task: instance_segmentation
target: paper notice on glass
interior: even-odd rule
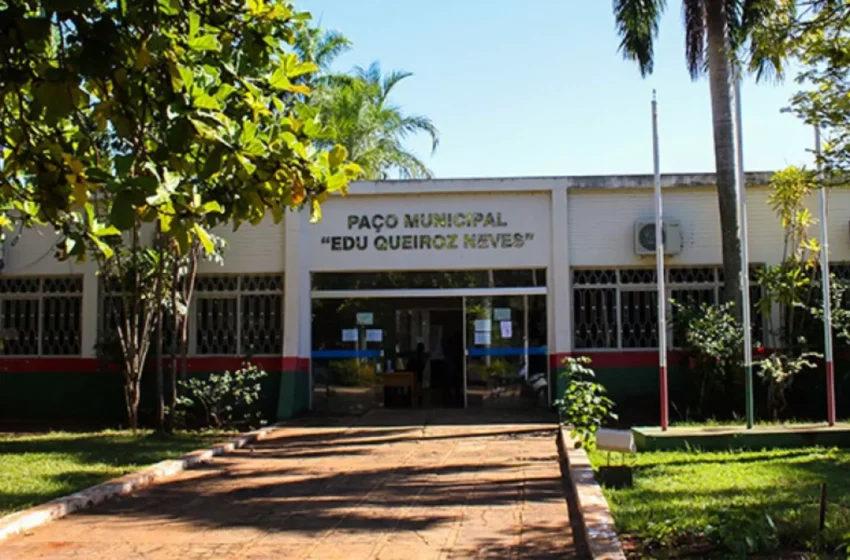
[[[342,342],[358,342],[358,329],[342,329]]]
[[[475,331],[478,332],[488,332],[488,333],[492,331],[492,324],[490,319],[477,319],[474,323]]]
[[[356,321],[358,325],[369,326],[373,325],[374,319],[374,314],[371,312],[358,312],[356,315]]]
[[[494,320],[499,321],[511,321],[511,308],[495,308],[494,311]]]
[[[380,329],[366,329],[366,342],[382,342],[383,338],[383,331]]]
[[[512,325],[511,321],[501,321],[500,324],[501,337],[504,339],[508,339],[512,338]]]
[[[491,344],[491,332],[476,332],[474,338],[474,343],[477,345],[487,345]]]

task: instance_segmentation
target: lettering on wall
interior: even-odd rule
[[[534,233],[511,231],[501,212],[449,212],[445,213],[347,215],[347,228],[351,235],[322,236],[321,245],[328,245],[332,251],[363,251],[371,248],[381,251],[480,249],[520,249],[534,239]],[[461,231],[444,232],[448,229]]]

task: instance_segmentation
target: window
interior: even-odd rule
[[[656,268],[631,268],[627,269],[573,269],[574,347],[578,349],[635,349],[658,348],[657,281]],[[666,268],[666,280],[667,298],[678,302],[715,303],[719,300],[722,287],[722,276],[718,267],[694,267],[690,268]],[[761,318],[755,311],[760,294],[759,286],[751,285],[751,300],[753,312],[753,339],[758,341],[761,334]],[[673,306],[667,303],[668,318],[675,319]],[[680,347],[683,341],[672,339],[672,347]],[[752,267],[750,274],[751,280],[755,279]]]
[[[0,319],[3,329],[2,349],[0,354],[7,356],[60,356],[81,355],[82,301],[83,280],[81,276],[65,276],[38,278],[0,278]]]
[[[193,332],[195,336],[194,345],[195,355],[259,355],[280,354],[282,350],[283,329],[282,302],[283,276],[279,275],[247,275],[239,276],[210,275],[197,277]]]

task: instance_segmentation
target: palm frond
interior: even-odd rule
[[[382,96],[386,99],[393,88],[401,81],[413,75],[411,72],[394,70],[382,79]]]
[[[660,19],[666,6],[666,0],[614,0],[614,12],[618,33],[622,37],[619,49],[625,59],[637,61],[642,76],[646,76],[652,73],[654,65],[654,55],[653,42],[658,33]]]
[[[327,70],[335,59],[352,48],[353,43],[338,31],[326,31],[320,38],[317,44],[315,62],[322,70]]]
[[[784,60],[790,47],[788,43],[789,35],[783,32],[775,33],[776,30],[788,26],[797,18],[797,3],[793,0],[742,0],[740,28],[739,34],[749,40],[748,65],[750,71],[755,73],[757,81],[772,78],[778,80],[784,76]]]
[[[682,10],[685,29],[685,52],[687,65],[690,76],[694,80],[704,74],[706,67],[706,58],[705,54],[706,42],[706,23],[705,0],[683,0]]]

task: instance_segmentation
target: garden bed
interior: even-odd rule
[[[91,433],[52,432],[41,434],[0,434],[0,517],[138,470],[156,462],[177,457],[227,438],[231,434],[220,432],[185,433],[168,436],[141,431],[135,435],[128,431],[104,431]]]
[[[850,451],[820,448],[798,448],[763,451],[681,452],[647,452],[638,454],[635,460],[634,487],[604,490],[625,549],[631,557],[659,556],[666,557],[727,557],[733,554],[757,554],[773,558],[815,551],[830,554],[850,552]],[[823,482],[827,485],[828,503],[825,531],[818,531],[820,487]],[[594,469],[607,464],[607,454],[598,452],[590,455]]]

